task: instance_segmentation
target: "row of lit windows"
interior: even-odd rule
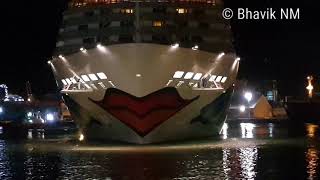
[[[77,81],[76,78],[72,77],[70,78],[66,78],[61,80],[62,82],[65,86],[73,84],[76,84],[80,82],[87,82],[92,81],[103,80],[107,79],[107,76],[102,72],[98,72],[100,73],[93,74],[81,75],[81,77],[77,77]]]
[[[73,0],[68,4],[72,7],[81,7],[89,5],[110,4],[121,3],[125,3],[130,2],[132,1],[130,0]],[[216,4],[216,0],[156,0],[154,1],[146,0],[144,1],[140,1],[143,2],[147,3],[150,2],[169,3],[203,3],[207,4],[214,5]],[[131,2],[136,2],[137,1],[133,1]]]
[[[87,11],[80,13],[79,12],[75,13],[68,13],[64,15],[63,20],[66,21],[72,19],[87,18],[91,18],[95,16],[100,14],[98,10],[94,10],[96,11]],[[211,14],[215,12],[216,11],[212,11],[208,10],[208,12],[204,9],[190,8],[186,8],[178,7],[180,8],[175,8],[175,12],[178,14],[189,14],[193,13],[194,15],[205,14]],[[112,9],[112,12],[116,14],[116,13],[127,14],[132,14],[135,12],[134,8],[122,8],[120,9]],[[165,7],[159,7],[157,8],[153,8],[153,13],[168,13],[172,12],[173,9],[170,9],[170,10]],[[141,14],[144,14],[144,8],[141,8]],[[146,10],[145,12],[151,12],[147,10]],[[108,10],[107,13],[108,14],[109,14]]]
[[[192,10],[191,9],[181,8],[176,8],[176,12],[179,14],[182,14],[191,13]],[[134,10],[129,8],[124,8],[126,9],[120,9],[120,13],[125,14],[133,14]]]
[[[125,14],[133,14],[134,10],[133,12],[133,9],[122,9],[121,8],[120,13]]]
[[[191,10],[189,9],[181,8],[177,8],[176,11],[178,14],[183,14],[191,12]]]
[[[224,88],[219,84],[215,83],[209,84],[210,83],[205,83],[203,80],[202,82],[200,81],[195,82],[189,81],[190,82],[183,80],[176,81],[172,80],[169,80],[166,85],[167,86],[176,86],[174,87],[178,88],[182,87],[184,84],[186,87],[193,88],[204,88],[213,90],[222,89]]]
[[[92,89],[97,90],[101,88],[104,89],[106,89],[111,86],[112,87],[116,87],[113,83],[113,82],[109,80],[110,81],[104,82],[97,82],[93,83],[95,82],[88,83],[78,84],[78,86],[73,86],[67,85],[69,86],[64,86],[64,89],[62,90],[66,91],[81,90],[86,90],[90,89],[90,90]],[[81,86],[82,85],[84,86]]]
[[[182,71],[176,71],[173,76],[173,78],[178,79],[183,79],[181,78],[188,80],[192,79],[195,80],[200,80],[202,76],[203,77],[204,77],[202,73],[186,72],[186,73]],[[218,82],[225,83],[227,79],[227,77],[220,76],[214,75],[210,75],[210,77],[208,81],[211,82]]]
[[[220,23],[214,23],[193,21],[187,22],[189,21],[183,21],[179,22],[160,20],[154,20],[152,21],[141,21],[141,26],[143,27],[147,27],[151,26],[156,27],[161,27],[166,25],[174,27],[182,27],[180,28],[188,27],[193,28],[210,29],[221,30],[225,31],[229,27],[224,24]],[[99,28],[120,27],[134,27],[135,21],[131,19],[127,19],[129,20],[116,21],[112,21],[99,24],[97,23],[88,24],[74,25],[67,26],[58,30],[63,34],[64,32],[68,33],[73,32],[77,32],[77,33],[81,32],[81,34],[91,34],[96,32]]]

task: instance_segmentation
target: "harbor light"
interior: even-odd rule
[[[249,103],[251,101],[253,96],[251,92],[245,92],[244,97],[248,102]]]
[[[81,133],[79,137],[79,141],[83,141],[84,139],[84,135]]]
[[[312,76],[308,76],[307,78],[308,82],[308,86],[306,88],[308,91],[308,97],[311,98],[312,98],[313,94],[313,90],[314,88],[312,84],[313,77]]]
[[[54,115],[52,113],[48,113],[47,115],[46,113],[46,120],[49,121],[53,121],[54,119]]]
[[[31,118],[32,116],[32,112],[28,112],[27,115],[28,118]]]
[[[241,112],[245,112],[246,108],[244,105],[241,105],[239,108],[240,113]]]
[[[136,77],[141,77],[141,74],[136,74]]]

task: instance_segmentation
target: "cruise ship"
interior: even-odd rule
[[[233,84],[236,78],[240,59],[233,51],[230,25],[222,18],[221,13],[223,6],[222,2],[215,0],[176,0],[172,1],[164,0],[133,1],[129,0],[71,0],[63,16],[63,21],[59,33],[55,55],[48,62],[52,69],[58,86],[73,117],[80,127],[82,138],[118,141],[143,144],[208,137],[218,135],[226,118],[226,113],[233,90]]]

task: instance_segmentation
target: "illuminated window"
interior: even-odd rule
[[[107,76],[102,72],[98,73],[97,72],[97,76],[101,79],[107,79]]]
[[[184,76],[184,79],[191,79],[194,73],[193,72],[189,72],[185,74],[187,75]]]
[[[269,101],[273,101],[274,99],[273,92],[271,91],[267,91],[267,100]]]
[[[153,21],[153,26],[156,27],[160,27],[164,25],[164,22],[162,21]]]
[[[93,81],[98,80],[97,76],[94,74],[88,74],[89,78]]]
[[[166,86],[170,86],[168,85],[174,80],[169,80],[167,84],[166,85]]]
[[[203,73],[196,73],[194,77],[192,78],[195,80],[199,80],[201,78],[202,74]]]
[[[90,81],[89,77],[86,75],[81,75],[81,78],[86,82]]]
[[[120,12],[124,14],[132,14],[133,13],[133,9],[121,9]]]
[[[114,88],[115,86],[112,81],[108,81]]]
[[[66,80],[63,79],[61,80],[64,85],[68,85],[67,84]]]
[[[106,89],[106,86],[102,83],[104,82],[99,82],[98,84],[104,89]]]
[[[73,83],[69,80],[71,79],[66,78],[67,83],[70,85]]]
[[[221,83],[225,83],[227,79],[227,77],[223,77],[221,81]]]
[[[178,14],[183,14],[188,13],[188,9],[181,8],[177,8],[176,11]]]
[[[181,78],[183,76],[184,72],[182,71],[176,71],[174,75],[173,74],[173,78]]]
[[[179,81],[177,85],[175,86],[179,87],[185,82],[183,81]]]
[[[78,76],[76,76],[75,79],[77,82],[78,84],[79,82],[84,83],[84,81]]]
[[[209,80],[210,82],[214,82],[214,81],[216,77],[216,75],[212,75]]]
[[[74,78],[70,78],[70,81],[75,84],[77,83],[75,79]]]
[[[220,82],[222,78],[222,76],[218,76],[215,81],[218,82]]]

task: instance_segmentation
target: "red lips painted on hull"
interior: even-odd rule
[[[199,98],[199,96],[189,100],[186,100],[181,97],[175,88],[171,87],[167,87],[142,97],[137,97],[115,88],[110,88],[106,90],[103,100],[98,101],[88,98],[93,102],[111,114],[132,129],[141,136],[144,136],[151,132],[152,130],[167,120],[172,116],[182,109],[195,100]]]

